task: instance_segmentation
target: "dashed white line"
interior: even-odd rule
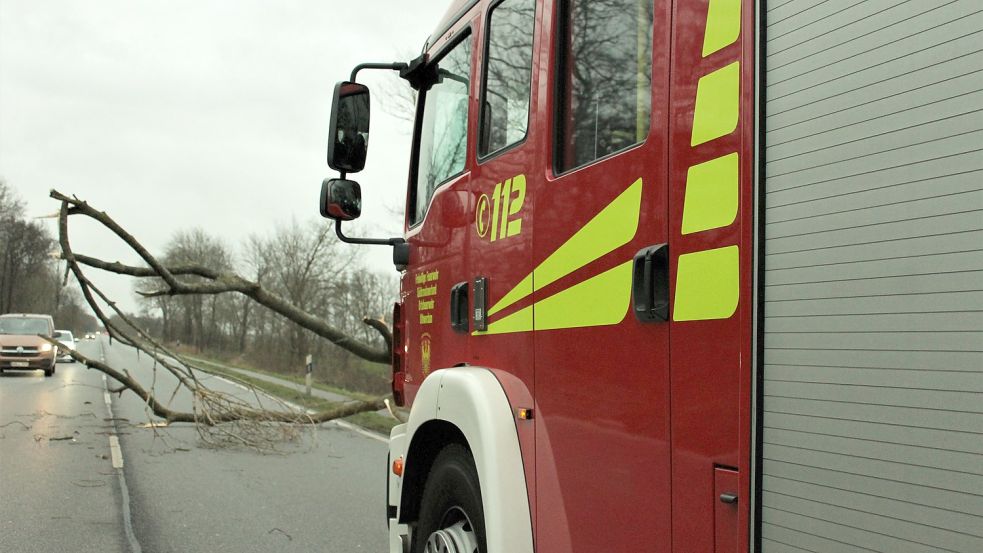
[[[113,468],[122,469],[123,467],[123,459],[119,441],[117,436],[111,435],[109,438]]]
[[[113,410],[107,377],[104,373],[102,377],[104,388],[104,399],[112,426],[112,430],[109,439],[112,465],[116,472],[120,486],[121,502],[121,509],[124,531],[129,547],[130,553],[142,553],[142,548],[133,529],[129,493],[123,468],[124,465],[122,451],[117,433],[118,429]],[[101,362],[105,363],[105,346],[100,342],[100,347],[102,351]]]
[[[123,469],[123,459],[122,452],[116,430],[116,426],[112,406],[112,402],[108,387],[108,383],[107,376],[103,373],[102,378],[105,390],[103,394],[109,417],[113,422],[113,429],[110,434],[109,439],[109,443],[113,467],[119,469]],[[104,363],[104,356],[102,360]]]

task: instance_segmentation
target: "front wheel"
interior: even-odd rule
[[[419,519],[413,534],[413,553],[483,553],[486,549],[483,511],[478,477],[471,454],[464,446],[453,444],[444,448],[438,455],[428,476],[422,499]]]

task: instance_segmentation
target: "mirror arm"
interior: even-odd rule
[[[437,78],[442,79],[446,78],[446,79],[467,85],[469,85],[469,80],[461,76],[451,72],[447,70],[438,68],[437,71]]]
[[[349,237],[344,235],[341,229],[342,220],[336,219],[335,222],[335,227],[336,233],[340,240],[346,243],[354,244],[379,245],[396,246],[405,243],[404,238],[375,239],[357,238]]]
[[[400,62],[394,62],[392,63],[363,63],[356,66],[352,71],[350,77],[350,82],[356,82],[357,74],[363,69],[384,69],[398,71],[404,71],[408,66],[406,63]]]

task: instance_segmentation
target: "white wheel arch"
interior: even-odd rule
[[[408,422],[393,429],[390,442],[390,456],[394,459],[410,451],[417,431],[427,422],[439,420],[452,424],[465,438],[473,456],[479,479],[485,522],[487,553],[533,553],[533,541],[529,501],[513,410],[497,378],[487,369],[476,367],[457,367],[435,371],[427,377],[415,398]],[[401,481],[390,472],[390,505],[401,505]],[[391,524],[391,551],[401,553],[399,532],[406,530],[402,525]],[[413,464],[413,459],[405,457],[406,468]]]

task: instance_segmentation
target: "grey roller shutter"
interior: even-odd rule
[[[765,2],[764,179],[764,299],[761,518],[762,549],[766,552],[983,552],[983,0],[778,0]]]

